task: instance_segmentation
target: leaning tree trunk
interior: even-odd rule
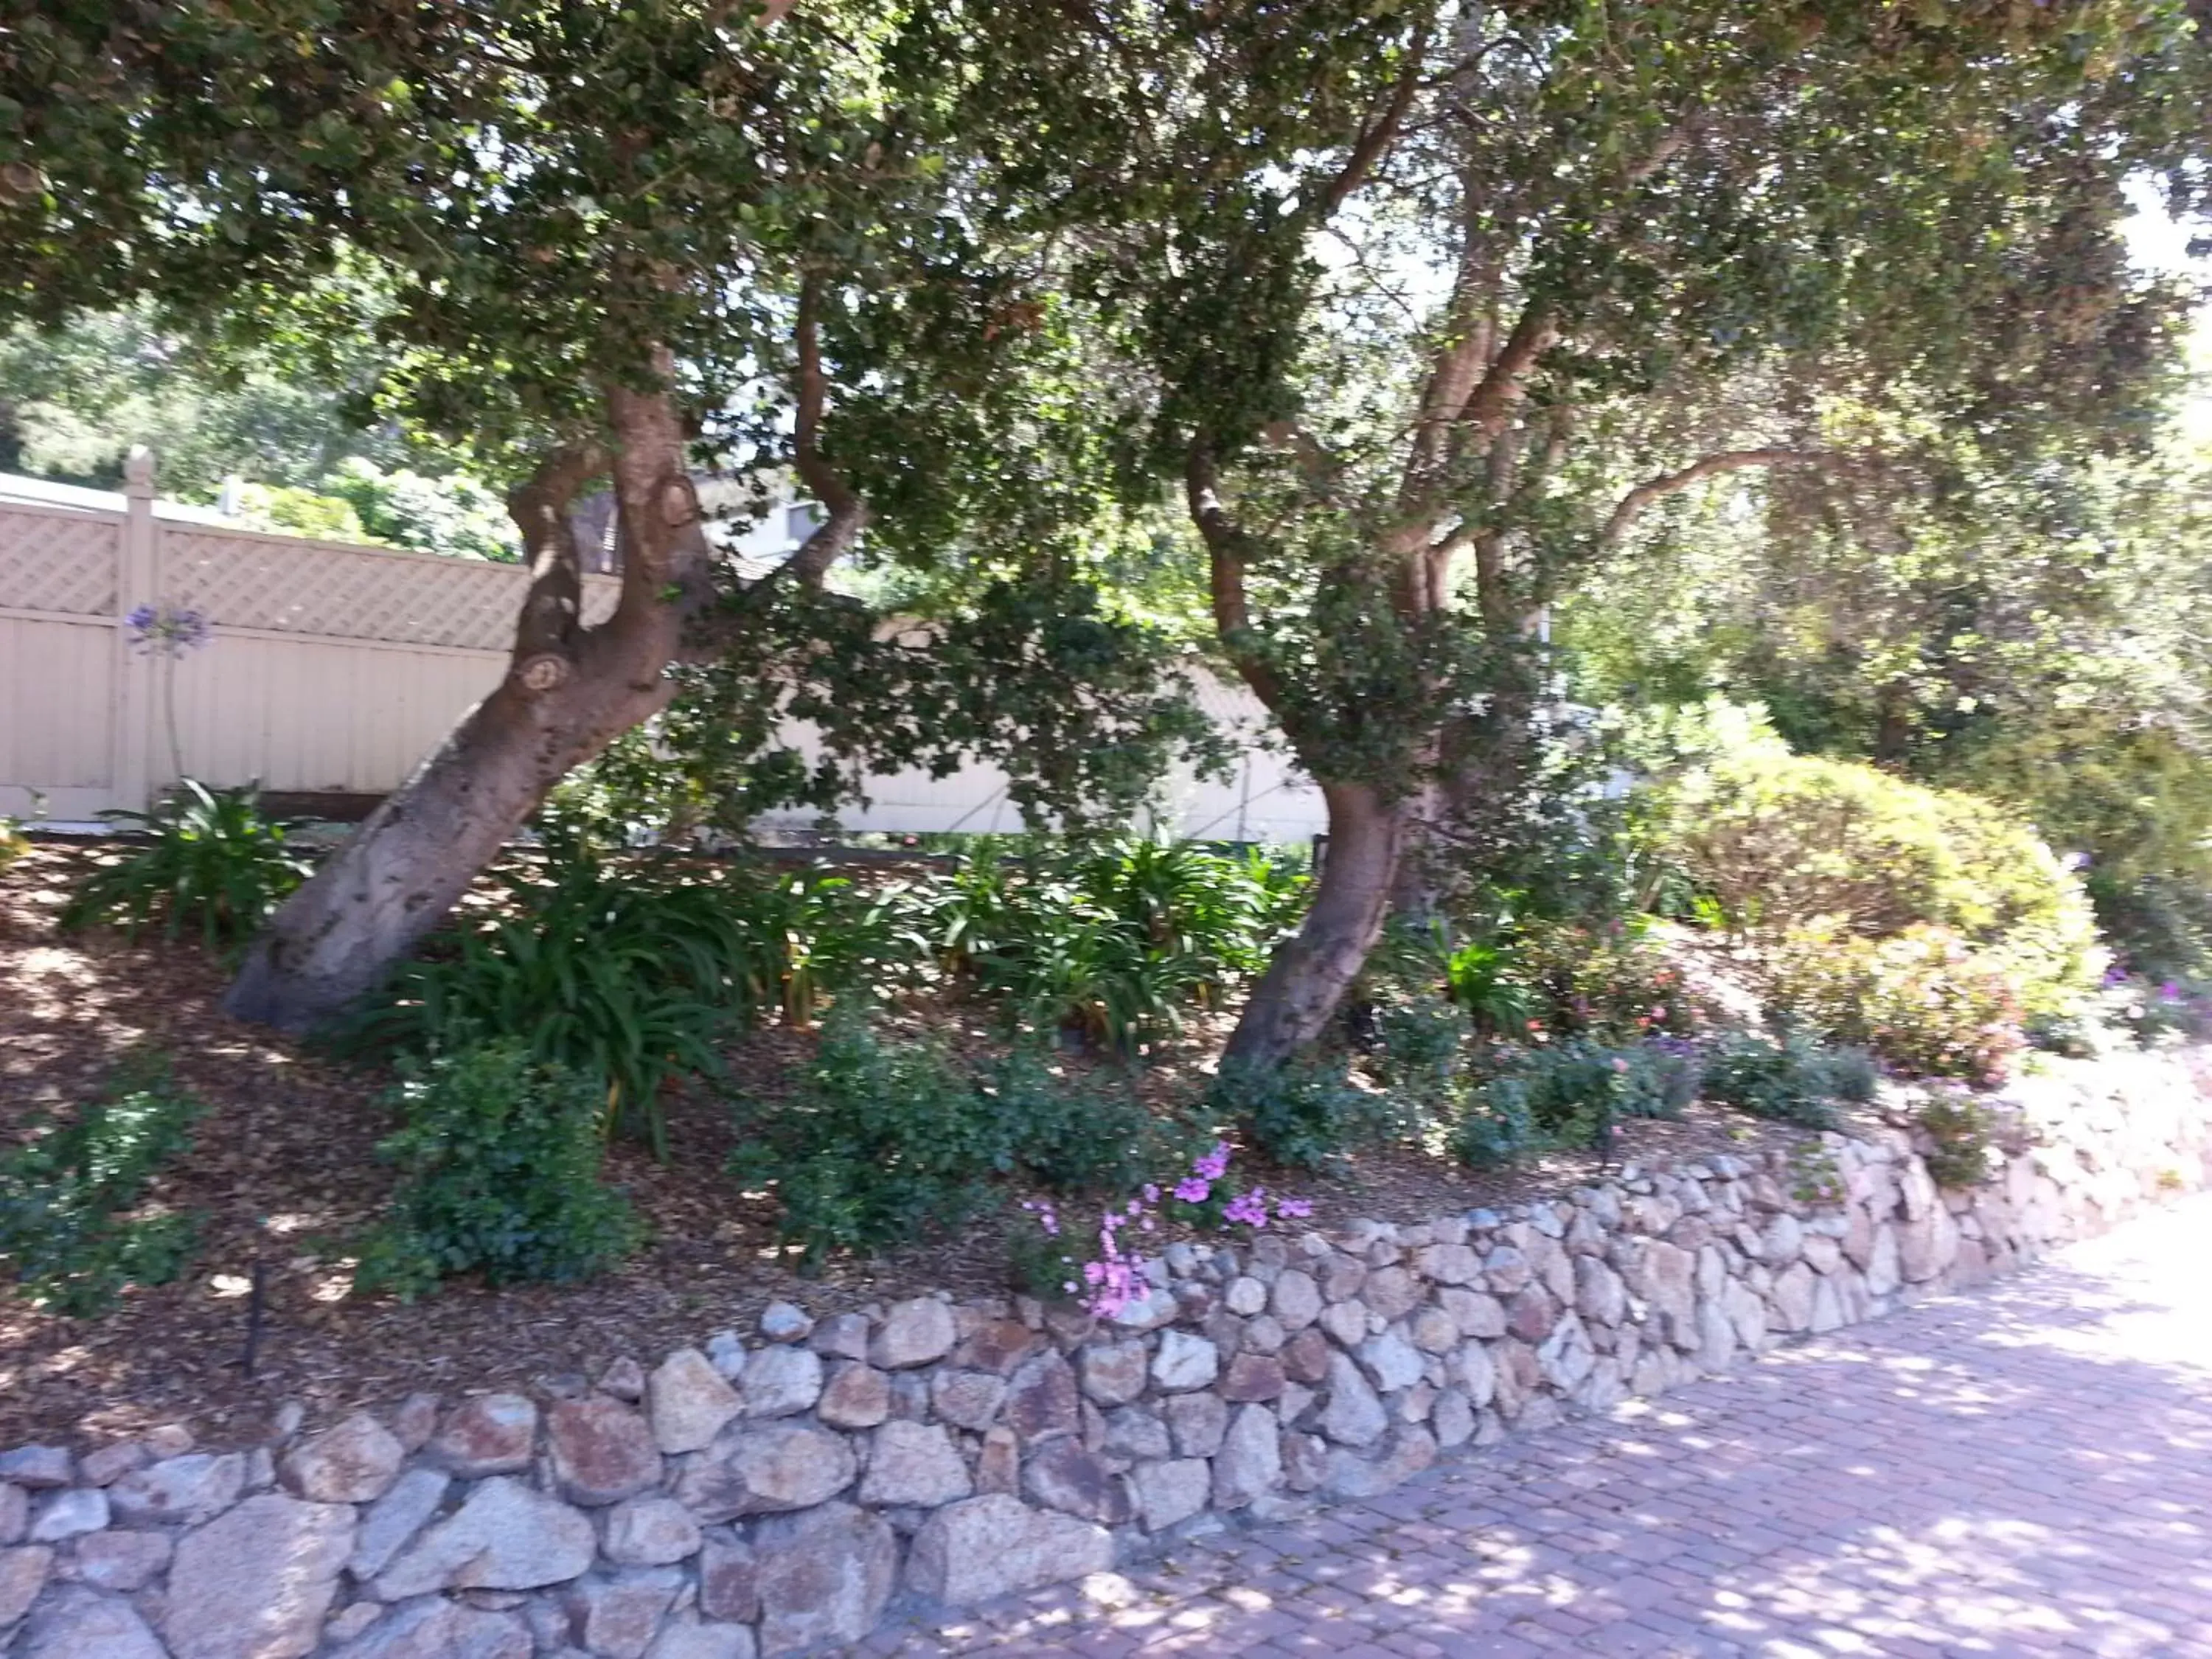
[[[1255,1070],[1273,1070],[1323,1033],[1373,949],[1386,920],[1403,836],[1405,807],[1367,784],[1323,784],[1329,829],[1326,858],[1312,905],[1298,933],[1281,945],[1248,1001],[1224,1052],[1224,1063]]]
[[[685,465],[685,437],[669,395],[613,387],[606,400],[614,453],[604,461],[593,447],[562,451],[511,502],[532,558],[532,578],[507,677],[273,916],[254,943],[223,1006],[234,1016],[290,1030],[307,1030],[332,1018],[370,989],[438,923],[562,776],[662,707],[685,617],[707,590],[708,555]],[[566,509],[575,489],[605,465],[611,468],[625,552],[619,605],[604,624],[580,626],[579,563]]]

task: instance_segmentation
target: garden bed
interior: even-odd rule
[[[116,1311],[95,1322],[60,1319],[0,1291],[0,1443],[104,1439],[158,1422],[185,1420],[214,1443],[251,1438],[283,1401],[301,1400],[317,1415],[422,1389],[449,1395],[499,1384],[542,1386],[597,1370],[621,1354],[647,1360],[727,1327],[748,1329],[770,1300],[798,1300],[818,1315],[938,1289],[967,1298],[1007,1294],[1005,1218],[869,1261],[838,1260],[806,1276],[776,1242],[773,1202],[744,1195],[722,1167],[733,1139],[727,1107],[704,1091],[671,1102],[673,1158],[664,1166],[626,1143],[613,1149],[608,1178],[629,1190],[653,1238],[620,1269],[586,1285],[488,1290],[465,1280],[411,1305],[349,1292],[349,1245],[380,1213],[392,1182],[373,1149],[393,1125],[379,1100],[388,1077],[340,1066],[221,1015],[222,969],[193,944],[57,935],[52,920],[96,850],[42,843],[0,879],[0,1138],[17,1140],[37,1113],[93,1097],[121,1054],[143,1044],[170,1055],[178,1083],[208,1103],[192,1147],[160,1181],[158,1201],[201,1217],[198,1252],[177,1283],[131,1291]],[[1334,1228],[1361,1216],[1430,1216],[1568,1190],[1596,1172],[1595,1157],[1554,1155],[1506,1173],[1478,1175],[1410,1150],[1354,1154],[1325,1179],[1239,1164],[1247,1176],[1313,1201],[1315,1227]],[[1790,1145],[1807,1133],[1695,1106],[1680,1121],[1625,1123],[1619,1156],[1644,1161]],[[730,1059],[738,1084],[773,1094],[811,1039],[773,1027],[741,1043]],[[1149,1069],[1155,1085],[1171,1092],[1206,1064],[1221,1032],[1202,1023]],[[264,1273],[264,1314],[254,1375],[242,1371],[255,1261]],[[984,1041],[988,1015],[956,1007],[930,1010],[929,1025]]]

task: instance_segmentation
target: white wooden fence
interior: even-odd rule
[[[39,795],[53,822],[85,823],[109,807],[142,810],[179,770],[216,785],[258,781],[270,792],[386,793],[503,672],[526,580],[522,568],[249,532],[208,511],[155,501],[149,465],[139,465],[121,495],[0,476],[0,814],[27,813]],[[1200,697],[1218,722],[1249,739],[1237,776],[1226,783],[1170,780],[1159,827],[1183,834],[1237,840],[1300,840],[1322,828],[1318,792],[1262,743],[1262,713],[1243,689],[1208,683]],[[893,831],[1018,830],[1000,774],[979,765],[939,781],[915,772],[866,781],[868,802],[839,815],[846,828]],[[195,610],[213,630],[210,644],[175,658],[132,649],[125,619],[140,605]],[[587,621],[611,611],[618,584],[596,576],[584,582]],[[177,757],[172,760],[168,699],[173,698]]]

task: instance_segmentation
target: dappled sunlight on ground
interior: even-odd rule
[[[1386,1498],[1301,1522],[1201,1540],[1170,1562],[1010,1601],[930,1630],[887,1633],[868,1650],[1374,1656],[1589,1654],[1772,1656],[2091,1655],[2150,1659],[2212,1655],[2212,1197],[2194,1198],[1982,1295],[1943,1301],[1770,1357],[1743,1373],[1450,1462]]]

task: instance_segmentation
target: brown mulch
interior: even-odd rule
[[[299,1400],[316,1416],[424,1389],[447,1395],[498,1385],[560,1387],[625,1354],[646,1363],[726,1328],[747,1331],[769,1301],[787,1298],[817,1314],[939,1289],[968,1297],[1008,1295],[1005,1230],[1012,1220],[974,1226],[872,1261],[839,1261],[809,1276],[775,1238],[773,1200],[744,1194],[722,1170],[732,1140],[728,1108],[704,1091],[671,1101],[672,1160],[663,1166],[626,1143],[611,1150],[608,1178],[629,1190],[653,1241],[621,1269],[586,1285],[490,1290],[465,1280],[411,1305],[352,1293],[348,1243],[377,1218],[391,1182],[372,1149],[393,1125],[378,1100],[388,1078],[344,1067],[219,1012],[222,969],[194,944],[57,933],[52,919],[96,852],[44,842],[0,877],[0,1145],[21,1140],[35,1115],[94,1097],[125,1051],[149,1045],[170,1055],[176,1081],[209,1103],[189,1152],[159,1180],[156,1200],[200,1218],[196,1255],[177,1283],[134,1290],[105,1318],[78,1322],[42,1312],[0,1287],[0,1449],[37,1439],[90,1443],[175,1420],[218,1444],[258,1436],[281,1402]],[[1363,1216],[1408,1221],[1566,1190],[1595,1173],[1594,1158],[1561,1157],[1504,1175],[1476,1176],[1409,1149],[1355,1157],[1325,1180],[1239,1164],[1240,1174],[1314,1201],[1313,1225],[1326,1228]],[[1622,1155],[1647,1163],[1795,1139],[1796,1133],[1700,1107],[1679,1121],[1628,1124]],[[773,1028],[749,1038],[731,1056],[737,1079],[771,1090],[811,1039]],[[1170,1084],[1204,1063],[1218,1024],[1166,1056],[1157,1075]],[[254,1373],[243,1370],[251,1281],[258,1263],[266,1299]],[[981,1041],[982,1022],[933,1010],[932,1026]]]

